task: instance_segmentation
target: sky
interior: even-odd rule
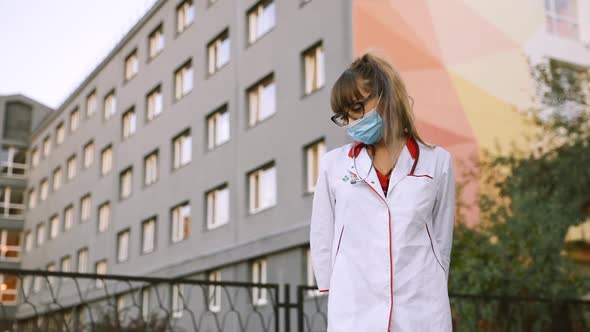
[[[13,0],[0,0],[0,95],[22,94],[46,105],[56,109],[84,79],[106,56],[141,17],[157,0]]]

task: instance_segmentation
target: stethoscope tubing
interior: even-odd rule
[[[414,138],[411,138],[414,142],[416,146],[416,157],[413,163],[413,165],[409,174],[407,175],[413,175],[419,159],[420,150],[418,145]],[[374,167],[374,157],[371,157],[371,165],[367,174],[364,178],[358,179],[354,179],[349,183],[354,184],[361,182],[365,182],[365,181],[369,176],[371,172]],[[358,168],[356,166],[356,159],[357,157],[353,151],[353,163],[354,167],[358,172]],[[370,145],[366,146],[369,147],[374,148]]]

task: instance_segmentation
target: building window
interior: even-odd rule
[[[79,112],[78,108],[75,108],[70,114],[70,132],[73,132],[77,130],[79,126]]]
[[[53,289],[55,289],[56,283],[56,278],[51,276],[49,277],[48,278],[48,282],[49,286]],[[47,271],[52,271],[52,272],[56,271],[56,264],[53,262],[52,262],[48,264],[46,268]]]
[[[64,231],[70,229],[73,225],[74,214],[74,210],[72,205],[70,205],[64,209]]]
[[[78,250],[77,257],[77,272],[80,273],[86,273],[88,269],[88,250],[87,248],[83,248]]]
[[[36,234],[37,235],[36,242],[38,247],[42,245],[44,243],[45,237],[45,224],[43,223],[41,223],[37,225],[37,229]]]
[[[229,62],[230,58],[230,47],[229,30],[227,29],[224,31],[212,41],[208,45],[208,73],[212,74]]]
[[[171,239],[173,243],[181,241],[187,238],[189,234],[190,228],[190,207],[188,202],[175,206],[171,211],[172,226],[171,232],[172,234]]]
[[[188,60],[188,61],[175,71],[175,96],[176,100],[180,99],[191,91],[193,87],[193,77],[192,60]]]
[[[26,160],[26,150],[23,148],[19,148],[14,146],[8,145],[3,145],[0,154],[0,174],[5,176],[12,177],[19,177],[23,178],[26,174],[27,167]]]
[[[29,205],[29,209],[32,209],[36,207],[37,197],[36,192],[37,191],[33,188],[29,190],[29,201],[28,199]]]
[[[104,119],[107,120],[111,118],[116,112],[116,100],[115,91],[113,90],[105,96],[104,101]]]
[[[126,57],[125,62],[125,80],[127,81],[134,77],[138,72],[139,61],[138,60],[137,50],[134,50]]]
[[[71,270],[71,259],[69,255],[67,256],[62,257],[60,265],[60,271],[65,272],[70,272]]]
[[[578,4],[578,0],[545,0],[545,19],[547,32],[563,37],[575,39],[579,39]]]
[[[0,260],[5,261],[20,261],[20,254],[21,250],[20,245],[20,239],[21,235],[19,231],[2,230],[0,233],[0,247],[3,250],[0,250]],[[26,231],[29,236],[28,242],[31,242],[30,235],[30,231]],[[26,245],[30,246],[30,243],[26,243]],[[26,249],[29,251],[29,248]]]
[[[84,146],[83,151],[83,159],[84,168],[87,168],[91,166],[93,162],[94,150],[94,145],[93,141],[90,141]]]
[[[120,184],[119,197],[120,199],[124,199],[130,196],[132,191],[132,167],[130,167],[120,173]]]
[[[208,143],[208,148],[212,149],[230,140],[230,122],[229,113],[227,109],[227,105],[224,105],[222,108],[214,112],[207,117]]]
[[[157,28],[152,31],[149,36],[148,39],[149,58],[152,59],[156,56],[163,50],[164,46],[164,40],[163,27],[161,23]]]
[[[159,176],[159,168],[158,163],[159,157],[157,150],[145,157],[144,162],[144,185],[148,186],[154,183],[158,180]]]
[[[25,103],[18,101],[9,101],[4,104],[5,105],[3,124],[3,137],[8,139],[20,141],[24,143],[28,142],[32,129],[32,118],[33,108],[29,103]]]
[[[185,0],[181,4],[177,6],[176,11],[177,29],[177,33],[181,33],[193,22],[194,18],[194,8],[192,0]]]
[[[275,4],[273,0],[265,0],[261,1],[248,11],[248,29],[249,43],[253,43],[261,37],[272,29],[275,25]]]
[[[156,218],[152,217],[142,223],[142,244],[141,253],[145,254],[153,252],[155,248],[155,244]]]
[[[250,213],[255,213],[273,206],[276,205],[276,193],[277,189],[276,180],[276,166],[272,163],[249,173],[249,209]]]
[[[35,292],[39,292],[41,289],[41,285],[42,277],[40,276],[36,277],[33,277],[33,291]]]
[[[253,126],[269,117],[276,112],[276,89],[274,79],[274,75],[270,75],[252,87],[248,89],[249,119],[249,125]]]
[[[31,286],[32,276],[28,275],[29,276],[24,276],[22,280],[23,284],[22,285],[23,289],[22,290],[24,296],[27,297],[28,297],[31,291]]]
[[[310,145],[305,148],[306,162],[306,173],[307,191],[312,192],[314,191],[319,174],[319,163],[326,150],[325,142],[323,140],[317,142]]]
[[[216,285],[214,286],[209,285],[208,288],[208,306],[209,310],[215,312],[219,312],[221,308],[221,286]],[[221,282],[221,271],[217,270],[218,271],[210,271],[208,274],[208,280],[214,282]]]
[[[125,320],[131,307],[128,307],[127,302],[127,294],[122,294],[114,296],[116,300],[115,303],[115,307],[117,318],[120,322],[121,321]]]
[[[81,222],[85,222],[89,220],[90,216],[91,206],[91,194],[87,194],[81,198],[81,201],[80,206],[81,204],[80,213],[80,218]]]
[[[47,199],[48,195],[48,180],[45,178],[41,180],[40,187],[40,197],[41,201],[45,201]]]
[[[10,305],[17,304],[18,282],[17,276],[11,275],[0,274],[0,283],[2,286],[0,289],[0,302],[4,305]]]
[[[33,246],[33,235],[31,231],[29,230],[28,229],[25,233],[24,239],[25,241],[25,250],[26,252],[30,252],[32,250]]]
[[[98,105],[97,104],[97,100],[96,91],[94,90],[89,94],[87,95],[86,102],[86,114],[88,117],[95,113],[97,109]]]
[[[229,189],[226,184],[210,191],[206,194],[207,204],[207,229],[213,229],[229,222]]]
[[[263,258],[264,259],[258,259],[252,262],[251,266],[252,274],[252,283],[258,283],[263,284],[267,283],[267,260]],[[263,305],[267,303],[267,289],[260,287],[254,287],[252,290],[252,297],[254,305]]]
[[[53,172],[53,176],[52,187],[53,191],[57,191],[61,186],[62,178],[62,174],[61,167],[57,167]]]
[[[31,156],[32,161],[31,162],[33,167],[37,166],[39,164],[40,158],[40,152],[38,148],[36,147],[34,148],[33,148],[31,153],[32,157]]]
[[[190,130],[187,130],[181,134],[177,136],[173,139],[173,169],[177,169],[187,164],[191,161],[192,140],[191,137]]]
[[[76,174],[77,168],[77,159],[76,155],[72,155],[67,161],[67,176],[68,180],[70,180],[74,178]]]
[[[101,151],[101,175],[105,175],[109,173],[111,171],[113,162],[112,155],[112,147],[113,146],[109,145]]]
[[[142,316],[145,322],[149,320],[150,306],[150,287],[145,287],[142,289],[141,306]]]
[[[163,109],[163,99],[160,85],[159,85],[151,91],[147,96],[147,104],[146,117],[147,121],[151,121],[161,113]]]
[[[119,262],[123,262],[127,260],[129,255],[129,237],[130,233],[129,229],[128,229],[118,233],[117,238],[117,261]]]
[[[63,122],[62,122],[58,124],[56,128],[56,145],[62,144],[64,142],[65,138],[65,126]]]
[[[110,202],[105,202],[99,206],[98,213],[98,230],[99,232],[103,232],[107,230],[109,225],[110,217]]]
[[[14,217],[21,218],[23,214],[25,206],[24,203],[24,190],[17,187],[5,186],[0,188],[0,211],[3,217],[8,218]]]
[[[49,155],[51,151],[51,146],[50,137],[48,136],[46,136],[43,141],[43,156],[45,157],[49,156]]]
[[[107,273],[107,263],[106,259],[102,259],[104,260],[97,261],[95,264],[95,273],[98,274],[103,274],[103,275]],[[102,288],[104,285],[104,280],[100,279],[97,278],[95,284],[97,288]]]
[[[53,239],[57,237],[59,230],[59,219],[57,215],[55,215],[50,218],[49,226],[50,228],[50,239]]]
[[[172,293],[171,302],[172,312],[173,318],[181,318],[183,313],[184,308],[183,293],[183,284],[177,283],[172,285]]]
[[[323,86],[325,82],[325,72],[324,51],[321,43],[307,50],[303,54],[304,69],[305,79],[305,94],[309,94],[317,90]]]
[[[125,139],[131,136],[131,135],[135,133],[136,129],[136,119],[134,107],[130,109],[123,114],[122,121],[123,122],[122,127],[122,135],[123,139]]]

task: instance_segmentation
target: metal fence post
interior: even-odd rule
[[[297,289],[297,300],[296,307],[298,332],[303,332],[304,330],[304,322],[303,301],[303,295],[304,289],[302,286],[298,286]]]
[[[284,283],[284,317],[285,327],[284,331],[286,332],[290,332],[290,318],[291,304],[292,306],[290,299],[290,284],[286,283],[285,285]]]

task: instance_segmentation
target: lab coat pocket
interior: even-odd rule
[[[438,248],[436,241],[433,241],[432,235],[428,226],[428,224],[425,224],[425,230],[429,238],[432,251],[433,254],[439,266],[440,266],[442,270],[446,275],[446,271],[440,259]]]
[[[436,192],[436,183],[430,175],[424,174],[418,174],[416,175],[407,175],[400,183],[400,198],[403,202],[401,209],[405,211],[410,216],[412,221],[419,223],[414,226],[423,227],[423,225],[431,213],[434,203]]]
[[[344,231],[344,227],[345,225],[343,224],[340,229],[340,230],[336,246],[333,262],[332,266],[332,270],[334,268],[340,247]]]

